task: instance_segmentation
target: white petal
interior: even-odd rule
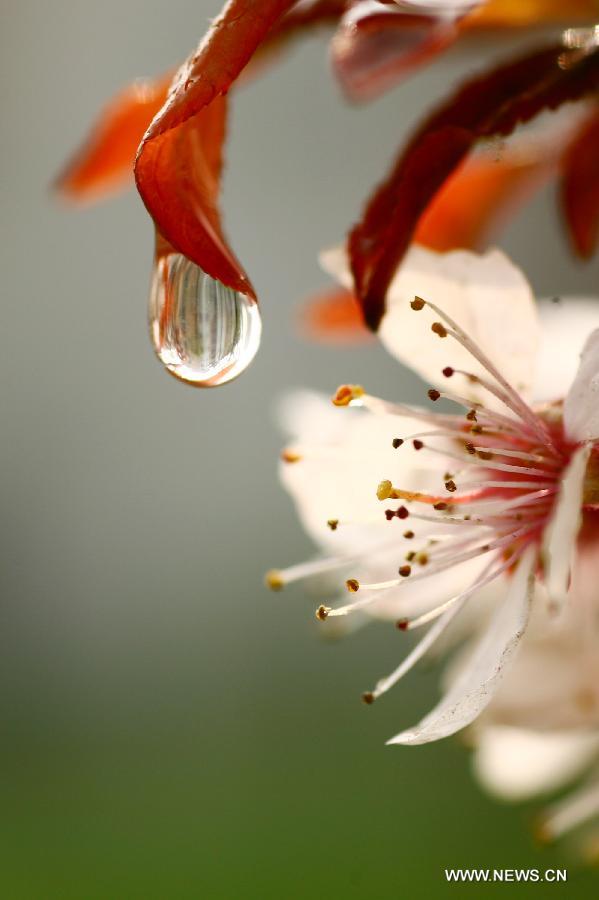
[[[475,388],[461,376],[454,376],[449,384],[442,374],[442,368],[449,366],[478,374],[483,373],[480,365],[456,342],[431,335],[429,320],[411,310],[410,303],[416,295],[439,305],[483,350],[517,391],[526,395],[531,391],[538,337],[538,321],[532,291],[522,272],[498,249],[482,255],[466,251],[456,251],[440,254],[415,245],[408,253],[389,289],[388,310],[382,321],[379,332],[382,342],[393,355],[416,371],[428,382],[470,396]],[[488,394],[479,392],[485,402],[494,400]]]
[[[538,302],[541,336],[536,363],[535,381],[532,395],[535,402],[539,403],[548,401],[563,400],[566,388],[574,382],[580,359],[580,355],[589,334],[599,326],[599,298],[566,297],[560,303],[545,299]]]
[[[497,692],[478,723],[482,727],[501,725],[547,732],[578,732],[592,730],[599,734],[599,662],[593,632],[589,627],[589,615],[595,607],[598,571],[595,565],[595,592],[587,598],[581,594],[578,582],[580,574],[580,560],[578,556],[568,603],[559,619],[548,615],[544,586],[537,584],[533,613],[527,629],[525,642]]]
[[[462,250],[438,253],[414,244],[410,249],[389,288],[386,313],[379,329],[379,337],[391,354],[417,372],[429,383],[496,405],[496,400],[456,374],[449,385],[441,370],[447,366],[481,374],[481,366],[455,341],[440,339],[430,332],[431,319],[424,313],[417,314],[409,306],[416,295],[437,304],[464,329],[502,372],[515,389],[526,396],[531,392],[538,339],[538,320],[532,291],[524,275],[503,252],[496,249],[480,254]],[[351,288],[352,282],[345,251],[338,248],[322,253],[320,259],[322,267],[346,287]]]
[[[590,334],[583,349],[577,374],[565,400],[564,407],[564,425],[567,436],[576,441],[593,440],[599,438],[599,327]]]
[[[490,792],[510,800],[524,799],[540,793],[554,790],[566,784],[588,766],[599,751],[599,732],[536,732],[518,728],[497,726],[482,729],[474,760],[475,772],[482,783]]]
[[[388,478],[408,489],[416,489],[419,484],[429,485],[430,476],[414,465],[416,459],[422,466],[422,457],[408,447],[398,451],[393,449],[392,440],[399,430],[416,431],[422,428],[421,424],[392,416],[374,415],[362,409],[335,408],[329,398],[306,392],[288,396],[283,417],[293,436],[288,448],[301,456],[298,462],[281,464],[280,475],[283,483],[294,499],[304,528],[322,547],[336,555],[359,552],[366,553],[398,537],[397,522],[387,522],[384,517],[384,504],[376,498],[378,483]],[[340,527],[334,533],[326,526],[329,519],[340,520]],[[396,553],[392,557],[394,575]]]
[[[403,580],[398,587],[383,593],[368,609],[369,614],[379,618],[396,620],[402,618],[412,618],[437,607],[451,597],[457,595],[467,589],[478,577],[488,561],[485,556],[452,567],[447,570],[418,581],[413,581],[409,578]],[[381,553],[378,561],[376,555],[367,561],[373,573],[366,572],[366,577],[362,577],[360,571],[356,567],[356,578],[363,581],[372,581],[383,580],[383,574],[395,574],[397,566],[398,549],[405,551],[411,544],[397,542],[395,546],[387,549]],[[456,641],[464,632],[458,625],[464,624],[468,632],[473,629],[474,624],[465,610],[451,629]],[[417,546],[426,542],[422,539],[413,545]]]
[[[460,730],[471,723],[489,703],[518,647],[528,621],[534,584],[533,568],[535,557],[534,548],[529,548],[520,562],[513,576],[505,601],[496,610],[487,630],[470,659],[438,705],[418,725],[395,736],[387,743],[412,745],[426,743],[446,737]]]
[[[543,554],[545,574],[545,585],[550,603],[558,608],[562,607],[569,589],[570,571],[575,548],[576,540],[582,519],[582,498],[585,472],[590,453],[590,446],[584,445],[575,451],[562,478],[558,497],[552,517],[543,537]]]
[[[575,793],[569,794],[548,810],[542,826],[542,836],[548,840],[556,840],[566,833],[595,818],[599,815],[599,780],[595,780],[586,783]]]

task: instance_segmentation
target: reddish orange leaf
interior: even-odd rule
[[[138,81],[123,90],[113,98],[101,113],[86,142],[69,163],[57,180],[56,187],[66,198],[78,201],[90,201],[107,192],[118,189],[133,178],[133,167],[138,146],[151,121],[163,105],[173,76],[172,72],[153,80]]]
[[[149,128],[139,149],[135,170],[138,190],[158,230],[174,248],[199,266],[212,277],[234,289],[255,298],[255,292],[247,276],[223,237],[217,203],[219,184],[213,177],[213,168],[205,164],[209,155],[220,157],[224,132],[224,101],[219,100],[229,89],[276,22],[293,4],[293,0],[229,0],[198,49],[180,69],[174,81],[166,103]]]
[[[132,178],[137,150],[148,127],[165,102],[175,73],[170,73],[152,80],[138,80],[120,91],[103,109],[84,144],[67,166],[56,182],[57,189],[69,199],[88,202],[126,186]],[[260,52],[252,60],[251,75],[255,75],[270,57],[291,39],[313,28],[336,22],[347,4],[347,0],[313,0],[292,9],[277,22],[260,48]]]
[[[480,28],[512,28],[527,27],[555,22],[571,25],[582,20],[591,22],[597,19],[598,11],[596,0],[535,0],[487,0],[480,8],[471,13],[463,23],[464,30]]]
[[[384,313],[387,288],[413,237],[419,220],[437,193],[462,162],[478,140],[495,135],[508,136],[521,123],[527,122],[544,109],[553,109],[568,101],[577,99],[599,88],[599,50],[595,47],[568,50],[561,44],[522,57],[469,81],[431,116],[416,133],[384,181],[375,192],[362,217],[349,236],[348,249],[356,289],[367,324],[376,330]]]
[[[414,240],[440,252],[461,248],[482,251],[494,237],[507,219],[548,179],[555,166],[555,161],[549,153],[547,157],[528,159],[508,152],[502,159],[494,159],[488,156],[474,156],[466,160],[446,182],[435,196],[419,220],[415,231]]]
[[[312,340],[331,344],[350,344],[372,340],[374,336],[365,327],[359,304],[351,292],[341,288],[334,288],[317,294],[309,298],[306,304],[300,311],[300,328]]]
[[[585,124],[571,145],[564,159],[561,186],[561,202],[567,226],[575,252],[583,258],[589,258],[595,252],[599,237],[599,113],[595,113]]]

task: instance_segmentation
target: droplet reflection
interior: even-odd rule
[[[246,295],[236,291],[207,275],[204,271],[181,254],[169,253],[156,259],[150,295],[149,316],[151,336],[156,353],[169,372],[181,380],[198,387],[214,387],[227,383],[242,373],[252,361],[259,347],[261,332],[261,319],[257,303]]]

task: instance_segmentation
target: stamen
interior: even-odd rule
[[[482,403],[473,401],[472,399],[452,392],[443,391],[439,394],[442,398],[448,400],[468,409],[466,417],[469,421],[477,422],[478,415],[485,417],[485,423],[502,430],[506,430],[520,435],[524,432],[528,435],[534,435],[538,440],[538,431],[532,429],[527,425],[529,424],[502,414],[486,407]],[[479,423],[475,426],[472,426],[471,430],[479,429],[483,426]]]
[[[410,582],[418,581],[440,573],[459,564],[484,555],[490,552],[502,549],[517,541],[537,527],[536,523],[532,525],[527,524],[523,527],[501,536],[485,544],[476,546],[461,553],[454,553],[455,548],[451,548],[436,559],[434,564],[412,575],[411,567],[407,566],[404,568],[411,570],[402,575],[400,570],[400,578],[374,584],[360,583],[360,590],[368,593],[388,590],[398,587],[406,576],[410,576]],[[342,607],[332,611],[330,615],[339,614],[345,614],[350,611],[350,607]],[[366,600],[361,602],[361,605],[366,605]],[[351,605],[351,609],[356,608],[355,604]]]
[[[555,486],[555,482],[551,481],[547,482],[535,481],[513,481],[515,482],[496,480],[498,481],[488,480],[483,480],[479,481],[475,479],[468,482],[468,486],[474,486],[478,488],[491,488],[531,490],[533,489],[552,488]],[[455,497],[452,502],[459,502],[460,497]]]
[[[410,514],[408,510],[405,506],[399,506],[396,510],[388,509],[385,510],[385,516],[388,521],[392,520],[393,518],[397,518],[401,520],[407,518]]]
[[[282,461],[291,464],[301,461],[302,457],[300,454],[289,449],[282,450],[281,457]]]
[[[352,562],[352,558],[330,557],[313,560],[294,565],[285,569],[273,569],[266,573],[265,580],[266,585],[273,591],[279,591],[292,582],[323,573],[345,567]]]
[[[361,400],[365,392],[363,388],[359,385],[352,385],[346,384],[340,386],[332,399],[333,404],[340,407],[349,406],[352,402]]]
[[[455,371],[469,379],[473,383],[477,384],[494,396],[508,408],[513,411],[522,418],[521,412],[514,408],[514,401],[512,396],[507,392],[499,388],[487,379],[481,376],[470,373],[464,370],[456,369]],[[540,421],[535,414],[535,419],[538,423]],[[519,395],[516,396],[520,399]]]
[[[383,501],[391,498],[393,491],[393,486],[391,480],[385,479],[379,483],[376,493],[378,500]]]
[[[540,453],[528,452],[501,447],[474,446],[476,453],[487,452],[496,455],[519,459],[532,462],[544,464],[555,468],[556,466],[561,465],[557,460],[546,457]]]
[[[477,580],[466,590],[456,595],[439,605],[415,618],[398,620],[397,627],[401,630],[413,630],[422,626],[439,617],[449,608],[462,599],[466,599],[474,593],[495,579],[513,565],[522,554],[524,547],[518,553],[513,555],[496,568],[492,568],[494,560],[485,568]]]
[[[451,330],[449,333],[469,352],[494,379],[504,391],[510,407],[539,434],[543,437],[544,442],[553,447],[553,443],[548,430],[545,425],[503,376],[486,355],[469,337],[454,320],[433,303],[427,300],[427,305],[438,314]]]
[[[505,498],[495,497],[485,499],[481,499],[471,506],[472,512],[478,513],[482,507],[485,509],[489,507],[493,508],[499,505],[502,512],[519,507],[547,500],[557,491],[557,486],[549,487],[517,497],[512,500],[505,500]],[[462,512],[469,511],[467,506],[462,507]]]
[[[553,806],[541,826],[541,836],[548,840],[555,840],[567,832],[589,820],[599,813],[599,780],[593,784],[584,786],[574,794],[570,794],[562,801]]]
[[[445,612],[429,630],[408,655],[390,675],[378,681],[373,691],[367,692],[372,699],[367,702],[372,702],[393,687],[425,654],[445,630],[466,602],[466,598],[457,602]]]
[[[401,489],[395,488],[390,481],[387,479],[379,483],[376,493],[377,497],[380,501],[391,499],[402,499],[408,501],[416,501],[435,505],[435,508],[439,508],[440,498],[435,496],[419,492],[408,491]],[[406,515],[399,515],[400,519]],[[446,504],[444,506],[440,508],[446,508]]]
[[[444,424],[453,429],[458,430],[459,423],[454,415],[438,413],[416,407],[391,402],[370,394],[364,394],[360,401],[360,405],[377,415],[389,415],[408,418],[415,419],[437,425]]]
[[[538,475],[547,477],[552,474],[549,470],[532,467],[528,467],[495,462],[494,457],[494,453],[501,455],[509,455],[496,448],[493,452],[477,448],[471,442],[467,442],[464,446],[465,451],[471,456],[477,455],[479,459],[471,459],[467,461],[469,466],[478,466],[482,468],[517,473]],[[444,457],[454,459],[462,463],[465,463],[464,457],[452,451],[432,446],[428,443],[424,445],[428,452],[435,453]],[[520,454],[520,458],[535,458],[527,454]],[[493,460],[491,467],[483,463]]]

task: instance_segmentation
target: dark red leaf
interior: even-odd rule
[[[212,277],[232,288],[254,298],[255,293],[247,276],[223,237],[217,203],[219,188],[218,177],[224,133],[224,96],[235,81],[278,19],[292,7],[294,0],[229,0],[198,49],[179,70],[165,104],[148,129],[139,149],[135,169],[138,190],[158,230],[171,246],[194,262]]]
[[[348,250],[356,288],[367,324],[373,329],[377,328],[384,312],[387,288],[413,237],[418,221],[436,194],[478,140],[496,135],[507,136],[521,123],[527,122],[544,109],[553,109],[568,101],[577,99],[599,88],[599,49],[567,50],[560,44],[521,57],[467,82],[424,123],[408,144],[386,179],[375,192],[360,221],[349,235]]]
[[[590,258],[596,249],[599,237],[599,113],[595,113],[585,124],[573,142],[564,158],[560,191],[562,207],[574,249],[583,258]]]
[[[417,67],[425,63],[448,47],[459,36],[455,18],[440,15],[410,14],[393,3],[367,1],[355,4],[343,17],[331,43],[331,52],[334,68],[344,90],[352,100],[367,100],[383,92]]]

